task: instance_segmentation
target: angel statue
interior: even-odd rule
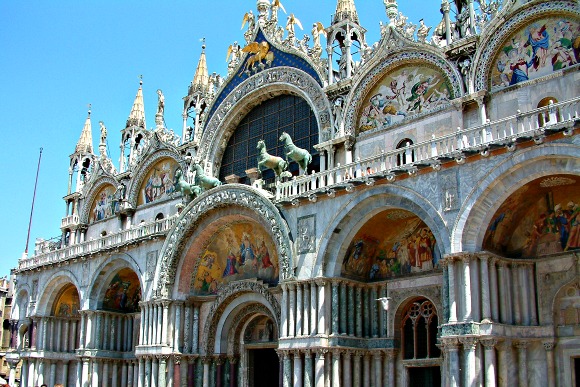
[[[235,67],[238,63],[240,55],[240,47],[237,42],[236,40],[235,42],[228,47],[228,50],[226,58],[226,62],[228,62],[228,73],[231,73]]]
[[[158,89],[157,92],[158,97],[158,101],[157,114],[159,115],[163,115],[164,113],[164,96],[161,89]]]
[[[324,27],[321,22],[317,22],[313,23],[312,31],[311,32],[313,37],[313,41],[314,47],[319,47],[320,45],[320,36],[321,34],[325,36],[326,38],[326,33]]]
[[[287,40],[291,42],[293,42],[295,38],[295,25],[298,25],[300,29],[304,30],[303,29],[302,25],[298,18],[295,17],[293,13],[287,17],[286,30],[288,31],[288,35]]]
[[[271,8],[270,23],[272,25],[276,25],[278,20],[278,9],[282,9],[283,13],[287,13],[284,7],[280,1],[281,0],[272,0]]]
[[[106,144],[107,136],[107,129],[103,122],[104,121],[99,121],[100,129],[100,144]]]
[[[243,29],[246,23],[248,23],[248,30],[244,33],[244,37],[245,37],[247,43],[249,43],[252,39],[255,27],[255,18],[253,13],[251,10],[245,14],[242,23],[242,25],[241,29]]]

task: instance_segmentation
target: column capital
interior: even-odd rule
[[[318,286],[325,286],[327,282],[327,279],[321,278],[317,278],[316,277],[315,282]]]
[[[228,356],[228,360],[230,364],[236,364],[238,360],[238,357],[234,356]]]
[[[524,350],[529,346],[529,342],[525,341],[515,341],[513,344],[513,346],[517,348],[519,350]]]
[[[457,351],[459,348],[459,340],[456,338],[442,338],[442,340],[441,340],[444,351],[448,352],[451,351]]]
[[[543,341],[542,343],[544,347],[547,352],[552,351],[553,351],[554,347],[556,346],[556,342],[552,340],[546,340],[548,341]]]
[[[317,348],[316,351],[318,357],[320,357],[324,358],[325,356],[329,351],[327,348]]]
[[[351,359],[352,355],[352,351],[350,350],[345,350],[344,352],[343,350],[343,355],[345,360],[349,361]]]
[[[175,365],[176,364],[180,364],[181,362],[181,356],[179,355],[175,355],[173,356],[174,360]]]
[[[171,356],[167,355],[158,355],[156,356],[157,358],[160,362],[165,364],[169,358]]]
[[[492,349],[498,344],[499,340],[496,338],[483,338],[478,341],[486,348],[484,349]]]
[[[392,360],[394,360],[396,357],[398,353],[398,350],[394,348],[390,348],[390,349],[383,350],[384,353],[387,359]]]
[[[312,353],[309,349],[303,351],[304,355],[305,358],[308,359],[312,358]]]
[[[475,337],[460,337],[459,340],[463,346],[465,350],[475,350],[476,345],[478,341]]]

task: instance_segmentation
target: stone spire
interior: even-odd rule
[[[207,87],[209,83],[209,78],[206,60],[205,48],[206,48],[205,44],[202,45],[202,50],[193,80],[192,85],[195,88],[201,88],[203,89]]]
[[[93,154],[92,135],[92,127],[90,117],[91,112],[89,108],[87,117],[80,137],[75,148],[75,153],[80,154]]]
[[[143,83],[141,78],[139,88],[136,96],[128,119],[126,125],[126,127],[136,126],[141,128],[146,129],[145,113],[144,108],[143,96],[142,85]]]
[[[357,12],[355,7],[354,0],[337,0],[337,4],[335,14],[333,19],[333,23],[337,23],[343,20],[348,19],[357,23],[358,25],[359,21]]]

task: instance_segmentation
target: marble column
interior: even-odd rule
[[[303,285],[303,302],[302,329],[302,333],[305,337],[311,334],[310,322],[311,318],[310,315],[311,309],[310,304],[311,306],[310,283],[306,281]]]
[[[347,387],[352,387],[352,369],[351,365],[352,359],[352,355],[351,351],[347,351],[349,350],[343,352],[342,360],[342,386]]]
[[[455,288],[456,277],[455,266],[455,261],[453,257],[447,257],[446,259],[448,270],[448,277],[449,281],[448,285],[449,293],[449,323],[457,323],[457,302]]]
[[[385,355],[385,361],[386,363],[384,368],[384,372],[386,376],[383,378],[385,387],[395,387],[396,380],[395,376],[396,370],[395,364],[396,360],[397,350],[393,349],[387,349]]]
[[[17,364],[18,366],[18,361],[8,360],[7,363],[9,367],[9,377],[8,384],[11,386],[15,386],[16,370]]]
[[[378,387],[382,386],[382,362],[381,355],[380,351],[374,351],[372,357],[373,357],[374,379],[374,386]]]
[[[173,365],[174,369],[173,374],[173,387],[181,387],[181,377],[182,379],[181,372],[181,359],[182,359],[180,355],[174,355],[173,359],[174,359]]]
[[[318,349],[316,354],[315,375],[315,383],[316,387],[325,387],[325,356],[328,350],[324,349]]]
[[[512,300],[513,304],[513,309],[514,321],[516,325],[522,325],[522,318],[521,314],[522,308],[522,293],[523,289],[521,288],[522,284],[520,283],[519,268],[520,265],[516,264],[512,264],[511,269],[512,279],[511,277],[512,282],[513,296]]]
[[[94,344],[93,348],[98,349],[102,349],[102,331],[103,319],[103,315],[104,314],[97,312],[95,317],[96,319],[95,329],[94,340]]]
[[[347,312],[348,308],[347,307],[347,291],[348,285],[344,282],[340,283],[339,291],[340,295],[339,300],[339,311],[340,321],[338,334],[344,335],[348,333],[347,324],[347,317],[348,319]]]
[[[281,327],[280,338],[288,337],[288,305],[289,291],[287,283],[282,283],[281,286],[282,290],[281,309]]]
[[[186,304],[184,308],[184,321],[183,326],[184,324],[183,335],[183,353],[191,353],[191,337],[190,339],[191,327],[190,323],[191,321],[191,305]]]
[[[469,387],[476,385],[476,359],[475,352],[477,341],[474,337],[463,337],[459,339],[463,346],[464,354],[463,358],[464,360],[464,386]]]
[[[159,362],[156,356],[151,356],[149,360],[151,364],[150,379],[149,386],[152,387],[156,387],[158,386],[159,366]]]
[[[484,339],[480,341],[484,348],[484,364],[485,386],[488,387],[496,387],[496,371],[497,363],[496,359],[495,346],[497,343],[497,339]]]
[[[139,358],[139,370],[138,387],[146,387],[146,367],[147,369],[146,360],[143,358]]]
[[[355,305],[356,305],[355,315],[356,327],[355,333],[358,338],[363,337],[363,314],[362,293],[362,289],[360,286],[356,286],[355,293],[356,301]]]
[[[372,382],[371,377],[371,366],[370,362],[371,362],[370,354],[368,352],[364,354],[362,358],[363,362],[363,385],[367,386],[371,386]]]
[[[512,322],[509,320],[508,307],[508,302],[507,298],[509,294],[507,287],[506,277],[507,273],[507,267],[505,262],[499,260],[498,264],[497,275],[498,279],[499,307],[499,322],[505,324],[509,324]]]
[[[294,351],[293,354],[293,367],[294,371],[293,380],[294,381],[293,386],[296,387],[302,387],[303,385],[303,378],[304,370],[300,351]]]
[[[303,336],[303,292],[301,283],[296,283],[296,336]]]
[[[296,285],[293,283],[288,284],[289,294],[289,298],[288,321],[288,337],[295,337],[296,335],[295,316],[296,318]]]
[[[312,354],[309,349],[304,352],[304,387],[314,387],[314,377],[313,373]]]
[[[556,344],[554,341],[544,341],[543,345],[546,352],[546,362],[548,387],[556,387],[556,378],[554,352],[554,348]],[[576,375],[577,379],[580,375]]]
[[[495,322],[499,322],[499,293],[497,273],[497,269],[496,265],[497,259],[492,257],[489,261],[490,292],[491,312],[491,319]]]
[[[108,360],[104,360],[103,363],[103,365],[101,377],[101,381],[102,385],[107,386],[109,385],[108,381],[109,373],[109,362]]]
[[[168,301],[163,301],[162,304],[162,319],[161,323],[162,327],[161,340],[159,340],[160,344],[164,346],[169,346],[168,328],[169,326],[169,306],[170,302]]]
[[[371,330],[370,334],[374,338],[378,338],[378,323],[380,319],[378,314],[377,303],[377,289],[374,285],[370,290],[369,303],[370,312],[371,316]]]
[[[198,305],[194,305],[193,314],[192,335],[193,336],[192,341],[192,352],[194,353],[198,353],[199,351],[199,314],[200,310]]]
[[[37,384],[40,385],[45,384],[43,383],[48,382],[45,377],[45,372],[44,368],[45,364],[45,360],[41,358],[37,360]]]
[[[56,385],[56,369],[57,365],[55,361],[50,361],[49,380],[49,385],[54,386],[55,383]]]
[[[332,350],[332,385],[335,386],[341,386],[340,373],[340,363],[341,359],[340,358],[341,354],[340,350]]]
[[[283,387],[291,387],[292,385],[292,359],[290,353],[286,351],[282,352],[283,374]]]
[[[120,382],[121,386],[126,386],[128,385],[127,374],[127,363],[123,361],[121,365],[121,370],[120,375],[119,374],[119,361],[115,359],[112,363],[112,374],[111,387],[118,387],[119,385],[119,376],[120,376]]]
[[[326,303],[325,298],[326,292],[325,281],[320,279],[316,281],[318,288],[318,311],[317,309],[318,323],[317,334],[322,335],[327,333],[326,328]],[[318,384],[318,377],[317,379],[317,386]]]
[[[518,383],[519,387],[525,387],[529,385],[528,381],[528,377],[527,352],[528,342],[522,341],[518,341],[513,345],[517,348],[518,356]]]
[[[447,356],[448,374],[449,387],[457,387],[461,386],[460,378],[460,374],[459,353],[458,354],[459,346],[459,342],[455,339],[445,340],[444,348],[447,352]]]
[[[335,280],[331,282],[331,335],[337,335],[339,330],[339,293],[338,295],[339,287],[339,282]]]
[[[29,361],[27,358],[23,358],[25,359],[22,359],[21,372],[21,377],[20,386],[23,387],[28,387],[28,379],[29,381],[28,374]],[[11,386],[16,384],[10,384]]]
[[[209,378],[210,362],[210,358],[206,357],[204,357],[203,360],[203,387],[209,387]]]
[[[496,344],[497,352],[497,359],[498,367],[497,378],[499,387],[507,387],[513,385],[509,378],[509,364],[513,363],[511,360],[511,351],[512,347],[511,342],[507,341],[503,341]]]
[[[28,378],[28,386],[26,387],[33,387],[37,385],[36,365],[34,359],[29,359],[28,366],[28,370],[27,374]]]
[[[362,382],[361,375],[362,377],[362,351],[356,351],[354,352],[353,353],[353,362],[352,371],[353,369],[352,376],[352,382],[353,386],[360,386]]]
[[[158,382],[157,386],[162,387],[166,387],[167,385],[166,381],[167,365],[167,361],[169,357],[168,355],[160,355],[162,356],[158,356],[159,365],[158,372]]]
[[[481,277],[480,275],[481,287],[481,297],[482,317],[482,321],[491,321],[492,316],[491,311],[490,289],[489,270],[489,256],[486,254],[479,255],[480,265],[480,269]]]
[[[99,382],[100,378],[99,379],[100,364],[99,360],[93,359],[92,362],[92,371],[91,386],[99,386]]]
[[[229,358],[230,368],[230,372],[229,376],[230,380],[229,383],[229,387],[234,387],[238,386],[238,381],[237,368],[238,358],[233,356]]]
[[[463,268],[463,288],[464,310],[463,321],[472,321],[472,290],[471,277],[470,262],[472,258],[470,254],[465,254],[462,256]],[[473,284],[475,288],[476,284]]]
[[[88,387],[90,383],[89,374],[89,364],[90,358],[82,358],[82,373],[81,378],[82,382],[81,383],[82,387]]]
[[[310,285],[310,335],[317,335],[317,325],[318,321],[317,314],[317,309],[318,305],[317,300],[317,287],[315,282],[311,280]]]
[[[535,267],[533,263],[529,264],[527,273],[528,275],[528,282],[529,286],[528,288],[529,292],[530,312],[530,325],[538,325],[537,312],[537,305],[536,300],[537,296],[534,271]]]
[[[528,326],[530,325],[531,309],[530,311],[529,287],[527,271],[529,265],[523,264],[518,266],[518,274],[520,278],[521,296],[521,312],[522,316],[521,320],[523,325]]]
[[[347,332],[349,336],[354,336],[356,327],[355,320],[355,285],[353,282],[349,282],[348,285],[348,303],[347,301],[348,307],[347,306],[348,314],[347,327]]]

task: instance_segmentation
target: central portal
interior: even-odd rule
[[[262,348],[258,349],[248,349],[248,361],[249,365],[248,374],[249,379],[247,384],[252,387],[255,386],[277,386],[279,383],[279,379],[280,365],[278,356],[274,348]]]

